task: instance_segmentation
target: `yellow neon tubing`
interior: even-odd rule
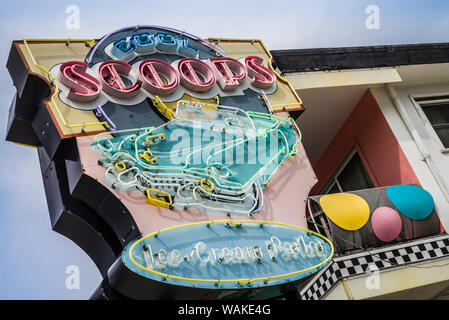
[[[204,178],[201,181],[201,187],[205,190],[209,192],[213,191],[214,190],[214,186],[213,182],[208,179]],[[206,188],[204,184],[205,183],[210,186],[210,188]]]
[[[173,204],[172,198],[170,194],[161,190],[154,189],[148,188],[150,189],[146,189],[145,192],[147,198],[151,198],[151,200],[157,203],[159,203],[163,205],[169,206]],[[168,196],[169,200],[169,202],[168,202],[154,198],[158,196],[157,195],[153,195],[149,193],[151,191],[156,192],[159,194],[163,194],[167,196]]]
[[[276,75],[282,82],[286,83],[299,103],[293,103],[278,105],[272,105],[273,108],[287,107],[292,106],[302,106],[302,100],[298,95],[290,83],[287,79],[279,75],[274,69],[272,65],[274,61],[274,59],[269,51],[261,39],[249,39],[229,38],[208,38],[208,40],[221,42],[219,41],[241,41],[254,43],[255,42],[261,43],[260,44],[269,58],[269,62],[268,65],[269,67]]]
[[[334,256],[334,247],[330,240],[323,236],[313,231],[287,224],[269,221],[243,220],[235,220],[234,223],[246,223],[271,224],[293,228],[311,233],[325,240],[331,246],[331,253],[326,260],[315,266],[299,271],[277,276],[257,278],[253,279],[237,279],[219,280],[197,279],[187,278],[169,275],[144,267],[137,263],[132,255],[132,253],[136,245],[150,237],[168,231],[190,226],[215,223],[230,223],[229,221],[223,220],[216,221],[206,221],[184,225],[180,225],[154,232],[138,240],[130,247],[129,254],[130,259],[134,265],[143,270],[166,278],[170,278],[178,280],[196,282],[232,282],[249,283],[259,281],[274,279],[291,276],[306,272],[311,270],[316,269],[325,264]]]
[[[165,134],[163,133],[159,134],[153,135],[152,136],[148,136],[146,139],[146,143],[148,151],[150,150],[148,149],[150,144],[150,141],[148,140],[158,137],[165,138]]]
[[[126,169],[126,165],[122,162],[119,162],[115,164],[115,168],[120,171],[124,171]]]
[[[152,162],[151,161],[153,157],[153,154],[152,153],[149,149],[147,150],[142,154],[139,154],[139,157],[142,158],[148,162]]]
[[[167,107],[159,97],[160,96],[154,96],[154,100],[156,101],[156,106],[159,111],[165,116],[169,119],[170,119],[173,117],[174,113],[172,110]]]
[[[237,226],[238,227],[242,225],[242,224],[241,220],[240,222],[238,222],[231,221],[227,223],[230,225]]]
[[[50,98],[50,102],[54,102],[54,98],[59,92],[59,88],[58,84],[56,80],[50,72],[46,69],[38,64],[37,63],[29,47],[28,42],[40,42],[44,41],[63,42],[77,41],[76,42],[82,41],[89,44],[93,44],[97,41],[93,39],[24,39],[23,41],[27,50],[27,51],[31,58],[34,65],[39,69],[43,71],[51,78],[53,83],[55,87],[55,91]],[[68,124],[62,114],[58,107],[55,104],[55,109],[62,120],[65,127],[70,128],[74,128],[81,127],[83,128],[87,126],[102,125],[106,126],[107,129],[111,126],[106,122],[98,122],[78,124]]]
[[[159,111],[165,116],[169,119],[170,119],[174,116],[174,112],[166,106],[159,96],[154,96],[154,100],[156,101],[156,106]],[[216,104],[215,106],[217,106],[221,103],[220,102],[218,95],[214,97],[213,100],[215,100]],[[191,101],[191,102],[195,102],[201,104],[207,104],[202,102]]]

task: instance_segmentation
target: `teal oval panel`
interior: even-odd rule
[[[144,277],[157,281],[162,281],[168,284],[213,289],[227,289],[267,287],[295,281],[308,276],[322,269],[331,261],[334,251],[331,242],[319,234],[298,227],[272,222],[252,221],[212,221],[174,227],[148,235],[129,244],[122,253],[122,260],[127,268]]]
[[[413,220],[422,220],[428,217],[432,212],[434,208],[434,201],[432,195],[427,191],[419,187],[411,185],[398,185],[394,186],[389,186],[386,190],[387,195],[391,202],[396,206],[399,211],[407,217]]]

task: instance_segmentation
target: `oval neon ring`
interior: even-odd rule
[[[327,194],[320,198],[320,205],[328,218],[339,227],[345,230],[354,231],[360,229],[369,221],[370,211],[368,203],[362,198],[354,194],[346,193]]]
[[[209,192],[213,191],[214,189],[214,184],[209,180],[205,178],[204,177],[201,181],[201,187],[205,190]],[[205,185],[205,184],[211,187],[207,188]]]
[[[235,223],[241,223],[284,226],[286,227],[305,231],[322,239],[329,245],[330,249],[329,255],[325,260],[314,266],[301,270],[285,274],[249,279],[224,279],[220,280],[189,278],[171,275],[153,270],[143,266],[134,259],[133,252],[137,245],[141,242],[149,238],[160,234],[169,231],[181,228],[198,225],[211,224],[229,223],[229,221],[223,220],[219,220],[215,221],[205,221],[184,225],[180,225],[154,232],[139,239],[131,245],[127,254],[132,264],[142,270],[161,277],[192,282],[205,283],[228,283],[232,282],[249,283],[266,280],[285,278],[307,272],[325,265],[331,260],[334,254],[334,247],[331,241],[320,234],[310,230],[287,224],[269,221],[245,220],[239,220],[233,222]]]

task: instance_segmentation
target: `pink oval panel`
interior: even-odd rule
[[[402,227],[402,222],[400,217],[398,213],[394,209],[387,207],[380,207],[373,211],[371,222],[373,230],[375,234],[381,241],[388,242],[395,240],[399,235],[401,231]]]

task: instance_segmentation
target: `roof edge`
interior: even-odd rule
[[[272,50],[271,53],[277,66],[283,73],[311,71],[321,71],[351,69],[389,67],[403,65],[440,63],[449,62],[449,43],[423,43],[421,44],[381,45],[373,46],[365,46],[322,48],[297,49],[285,50]]]

